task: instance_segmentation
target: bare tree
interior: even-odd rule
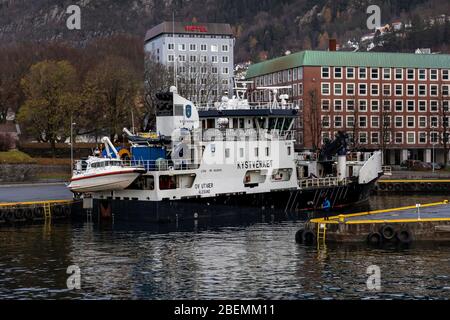
[[[145,58],[144,79],[144,106],[146,113],[144,120],[144,129],[148,129],[155,126],[156,117],[155,113],[156,101],[156,93],[164,91],[168,91],[170,86],[173,84],[173,76],[171,72],[168,67],[156,61],[153,55],[148,54]]]
[[[184,62],[178,65],[178,72],[177,77],[178,87],[178,91],[181,95],[197,104],[202,104],[211,103],[215,101],[219,101],[224,92],[223,91],[223,86],[222,82],[225,78],[220,74],[220,70],[211,63],[205,62],[200,62],[198,58],[194,61]]]
[[[380,120],[379,125],[380,131],[380,148],[382,152],[382,156],[383,164],[387,163],[385,157],[386,151],[388,146],[391,142],[393,134],[392,113],[392,106],[390,103],[388,108],[385,104],[385,101],[389,101],[389,96],[383,95],[381,102],[381,106],[379,106],[380,114]]]
[[[321,139],[323,124],[321,119],[320,104],[319,96],[316,88],[308,91],[306,98],[306,103],[309,108],[310,114],[310,118],[304,118],[305,124],[309,129],[311,137],[312,147],[313,150],[319,150],[321,143]]]
[[[439,122],[439,144],[441,144],[443,148],[444,154],[444,168],[447,167],[448,159],[450,130],[449,126],[450,116],[450,98],[449,94],[450,86],[446,84],[446,90],[440,81],[438,85],[438,97],[437,104],[438,102]]]

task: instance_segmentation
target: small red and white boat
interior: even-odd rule
[[[147,171],[141,166],[133,166],[127,165],[123,162],[110,142],[108,138],[103,138],[108,155],[107,158],[91,156],[86,160],[77,162],[77,166],[73,173],[73,175],[68,186],[67,186],[72,192],[79,193],[107,191],[112,191],[123,190],[132,184],[138,176]]]
[[[115,159],[91,157],[86,161],[86,170],[76,170],[70,181],[68,188],[73,192],[81,193],[86,192],[94,192],[110,190],[123,190],[132,184],[138,176],[145,172],[145,168],[135,167],[128,167],[124,166],[121,160]]]

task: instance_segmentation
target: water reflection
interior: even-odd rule
[[[450,295],[450,245],[418,245],[408,249],[392,248],[369,248],[364,245],[328,245],[320,250],[295,244],[294,236],[306,216],[262,215],[246,215],[224,217],[220,219],[191,221],[185,223],[156,225],[106,223],[102,224],[83,223],[75,225],[62,224],[16,228],[0,228],[0,298],[145,299],[245,299],[249,298],[286,299],[336,299],[351,298],[364,299],[379,298],[420,299],[425,298],[448,299]],[[442,196],[429,197],[417,196],[406,199],[399,197],[373,197],[369,209],[413,204],[442,200]],[[382,289],[379,293],[366,290],[367,266],[377,264],[382,271]],[[66,289],[67,266],[77,264],[82,271],[81,290],[70,291]]]

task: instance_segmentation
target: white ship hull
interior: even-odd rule
[[[94,174],[82,175],[73,177],[68,187],[72,192],[79,192],[77,193],[86,192],[113,191],[125,190],[124,189],[131,185],[142,172],[142,170],[134,169],[123,169],[119,171],[112,171]]]

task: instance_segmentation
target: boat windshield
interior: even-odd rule
[[[121,166],[121,161],[98,161],[100,162],[95,162],[91,164],[92,169],[93,168],[97,168],[109,166]]]

